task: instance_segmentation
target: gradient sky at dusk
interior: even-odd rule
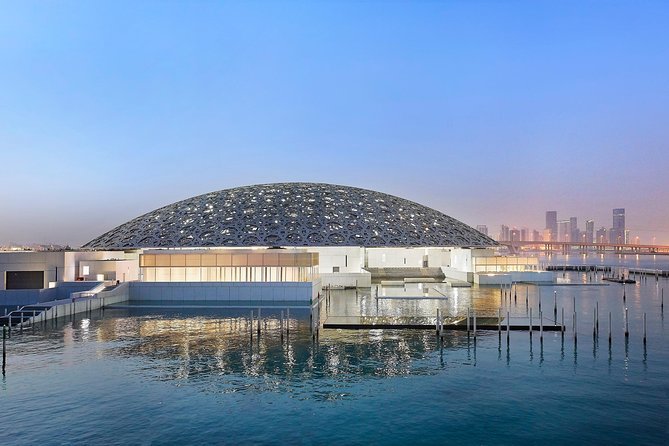
[[[645,242],[669,242],[669,2],[313,2],[42,2],[0,2],[0,241],[68,243],[77,246],[132,218],[166,204],[201,193],[248,184],[290,181],[328,182],[368,188],[404,197],[438,209],[471,225],[486,224],[495,236],[501,224],[543,229],[545,210],[556,209],[561,217],[595,218],[595,226],[611,227],[611,208],[626,207],[628,227]]]

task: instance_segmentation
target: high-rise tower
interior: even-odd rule
[[[592,243],[595,241],[594,236],[594,222],[592,219],[588,219],[587,221],[586,219],[585,232],[585,239],[586,243]]]
[[[570,225],[569,234],[570,234],[569,239],[570,242],[578,242],[582,241],[580,235],[580,231],[578,227],[577,218],[578,217],[571,217],[570,220],[569,227]]]
[[[613,226],[610,232],[610,243],[627,243],[626,237],[625,216],[625,208],[617,208],[613,210]]]
[[[549,241],[558,241],[558,233],[557,212],[555,211],[546,211],[546,229],[550,231],[550,237]]]

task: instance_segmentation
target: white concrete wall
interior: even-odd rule
[[[424,260],[427,259],[427,267],[433,267],[450,266],[451,258],[451,248],[435,248],[416,247],[412,248],[367,248],[367,266],[371,268],[419,268],[424,266]]]
[[[446,267],[441,266],[441,269],[444,275],[448,279],[453,279],[461,281],[469,282],[473,282],[472,273],[467,272],[459,270],[454,268]]]
[[[115,274],[122,279],[124,271],[126,275],[126,280],[136,280],[138,276],[138,255],[133,253],[127,254],[122,251],[98,251],[86,252],[82,251],[28,252],[18,251],[20,252],[0,252],[0,290],[5,290],[5,279],[7,271],[44,271],[44,282],[43,287],[47,288],[50,282],[73,282],[79,276],[81,262],[90,262],[91,268],[88,279],[95,280],[98,273],[104,274],[112,268],[104,265],[103,260],[118,259],[117,265],[113,267]],[[91,267],[100,268],[100,273]]]
[[[308,303],[316,299],[321,289],[321,282],[315,282],[180,282],[130,282],[130,301],[154,301],[187,302],[200,301],[233,302],[283,302],[287,301]]]
[[[97,274],[110,275],[112,272],[121,274],[114,279],[107,280],[123,280],[123,273],[126,273],[126,281],[137,280],[139,276],[139,257],[138,253],[125,253],[122,251],[101,251],[81,252],[73,251],[71,252],[65,252],[65,268],[63,280],[68,281],[74,281],[78,277],[83,277],[83,266],[88,265],[90,271],[86,279],[95,281]],[[113,263],[115,261],[119,264],[112,266],[105,262]]]
[[[85,252],[70,251],[64,253],[65,264],[65,268],[62,279],[64,281],[75,281],[77,277],[81,277],[79,265],[82,260],[100,260],[107,258],[108,252],[99,251]],[[95,280],[97,276],[89,274],[85,279],[88,280]]]
[[[450,249],[446,248],[428,248],[428,267],[440,267],[444,266],[449,267],[451,262],[450,257]]]
[[[424,256],[428,255],[428,248],[367,248],[367,266],[370,268],[399,268],[403,267],[412,268],[418,268],[423,267]]]
[[[49,281],[56,281],[56,268],[58,268],[58,275],[59,279],[63,277],[64,267],[64,252],[2,252],[0,255],[0,290],[6,289],[5,279],[7,271],[44,271],[44,280],[43,287],[47,289]]]
[[[138,260],[99,260],[79,260],[79,277],[84,277],[91,279],[96,279],[99,274],[103,275],[103,280],[107,280],[114,281],[118,280],[121,282],[139,280],[139,265]],[[85,277],[84,273],[87,266],[90,272]]]
[[[367,287],[371,286],[371,274],[363,269],[365,260],[365,249],[361,247],[322,247],[315,249],[319,254],[319,272],[323,288],[324,286],[344,287],[355,287],[357,282],[359,287]],[[334,267],[338,267],[339,272],[334,272]]]
[[[450,267],[456,270],[467,272],[473,272],[472,261],[472,250],[468,249],[458,248],[453,248],[450,253]]]
[[[364,248],[360,247],[323,247],[315,249],[310,249],[309,252],[318,252],[319,256],[319,272],[322,274],[333,273],[333,267],[338,267],[340,273],[357,273],[361,272],[364,265]]]

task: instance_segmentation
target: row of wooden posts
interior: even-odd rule
[[[514,303],[517,303],[517,284],[515,288],[513,283],[506,285],[504,284],[500,285],[500,300],[504,302],[510,301],[513,292]],[[664,288],[661,288],[661,308],[663,311],[664,305]],[[528,306],[529,298],[529,287],[526,287],[525,302],[526,306]],[[626,288],[623,284],[623,299],[626,299]],[[554,291],[554,305],[556,305],[557,291]],[[539,306],[541,306],[541,295],[539,289]]]
[[[248,322],[248,325],[251,338],[253,338],[254,332],[256,332],[259,339],[261,335],[263,328],[263,321],[261,308],[257,308],[257,317],[254,313],[254,310],[251,310]],[[284,336],[288,337],[291,329],[290,318],[290,308],[280,311],[280,335],[282,341]],[[265,321],[264,328],[266,331],[266,323]]]
[[[266,331],[266,323],[263,324],[262,311],[261,308],[257,308],[257,316],[253,309],[250,312],[248,325],[251,338],[253,338],[254,332],[258,335],[258,339],[261,335],[263,330],[263,326]],[[284,335],[288,337],[291,329],[290,318],[290,309],[286,307],[285,312],[281,309],[279,318],[280,328],[280,337],[283,341]],[[313,311],[310,315],[310,329],[313,340],[318,340],[319,332],[319,324],[313,317]]]
[[[598,302],[597,301],[594,316],[596,318],[595,323],[597,334],[599,324],[598,320],[599,308]],[[557,323],[557,291],[554,291],[554,314],[555,320]],[[661,313],[663,313],[664,305],[664,288],[661,288]],[[576,333],[575,326],[576,323],[575,298],[574,296],[574,313],[573,315],[574,333]],[[644,313],[644,343],[646,340],[646,313]],[[526,294],[525,299],[526,307],[528,307],[529,292],[529,288],[526,288]],[[504,294],[502,296],[503,286],[500,286],[500,296],[506,300],[506,290],[504,290]],[[623,303],[626,303],[626,289],[623,285]],[[541,297],[539,294],[539,301],[538,303],[540,315],[541,315]],[[564,331],[564,308],[562,308],[562,325]],[[509,288],[508,295],[509,302],[510,304],[511,292]],[[514,295],[514,302],[517,297],[517,286]],[[530,315],[530,322],[532,317],[532,309],[529,307]],[[626,315],[626,322],[627,320],[627,307],[625,307]],[[626,330],[626,336],[628,336],[628,330]],[[531,331],[531,321],[530,323],[530,333]],[[512,284],[508,286],[511,288]]]
[[[475,312],[472,312],[471,308],[467,308],[466,327],[467,334],[473,333],[474,340],[477,336],[477,316]],[[443,319],[440,309],[436,309],[436,314],[435,327],[437,335],[443,339],[444,326]],[[599,302],[596,303],[593,314],[593,337],[599,336]],[[576,341],[578,334],[577,323],[576,299],[574,296],[573,301],[572,330],[573,336]],[[627,306],[624,309],[624,335],[626,339],[629,338],[629,312]],[[540,337],[543,338],[543,314],[541,308],[541,301],[539,301],[539,329]],[[612,343],[612,312],[608,313],[608,342]],[[644,311],[643,316],[643,343],[646,344],[647,340],[647,315]],[[528,332],[531,337],[533,333],[533,310],[530,306],[529,311],[529,317]],[[563,337],[566,330],[564,312],[564,306],[561,309],[561,316],[560,331]],[[502,309],[498,308],[497,329],[500,336],[502,329],[501,323],[502,319]],[[510,331],[510,311],[506,311],[506,332],[508,338]],[[557,323],[557,300],[555,297],[554,304],[554,311],[555,323]],[[663,313],[663,289],[662,294],[661,308]]]

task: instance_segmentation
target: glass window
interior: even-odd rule
[[[155,265],[158,267],[169,267],[170,265],[170,256],[168,255],[156,255],[155,258]]]
[[[200,254],[190,254],[186,255],[186,266],[191,267],[199,267],[201,264],[201,258]]]
[[[152,267],[150,268],[143,268],[143,281],[150,282],[155,282],[156,280],[156,269]]]
[[[190,282],[197,282],[201,281],[201,271],[199,267],[186,267],[185,270],[185,281]]]
[[[182,282],[186,281],[185,270],[185,268],[181,268],[177,267],[175,268],[171,268],[171,281],[174,282]]]
[[[170,282],[171,280],[170,268],[169,268],[157,267],[159,268],[155,268],[155,281],[158,282]]]
[[[230,266],[232,265],[231,260],[231,255],[229,254],[219,254],[217,255],[216,256],[216,261],[218,266]]]
[[[204,266],[211,267],[216,266],[216,255],[210,254],[203,254],[201,257],[201,265]]]
[[[235,266],[246,266],[247,264],[247,255],[245,254],[234,254],[232,257],[232,265]]]

